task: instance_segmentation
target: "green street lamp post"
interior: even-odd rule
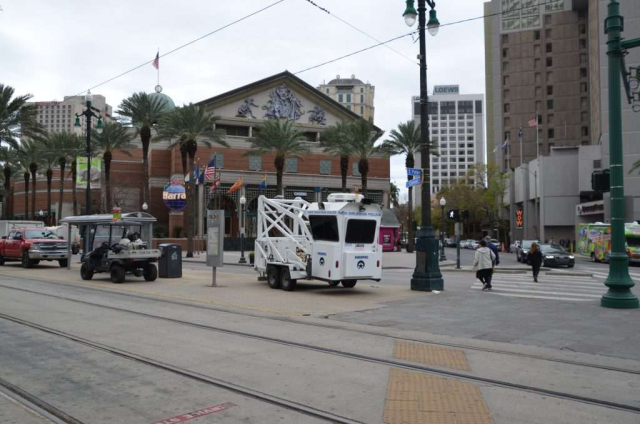
[[[446,223],[445,216],[445,212],[446,200],[443,196],[440,200],[441,212],[441,220],[440,241],[441,245],[440,248],[441,252],[440,253],[440,261],[446,261],[447,259],[445,253],[445,241],[444,234]]]
[[[621,73],[627,73],[623,67],[626,49],[640,46],[640,39],[622,41],[621,34],[624,28],[624,19],[619,13],[619,4],[617,0],[611,0],[608,6],[608,13],[605,23],[605,32],[608,36],[607,47],[608,64],[609,106],[609,116],[610,138],[609,142],[610,166],[611,249],[609,274],[604,284],[610,289],[601,299],[601,306],[610,308],[629,309],[639,307],[639,299],[630,291],[634,284],[629,274],[628,266],[628,259],[625,249],[625,209],[623,167],[622,125],[621,120]]]
[[[416,257],[416,266],[411,281],[411,289],[422,291],[442,290],[444,285],[443,279],[439,267],[439,253],[438,242],[431,224],[430,167],[428,104],[426,51],[425,28],[433,37],[438,33],[439,24],[436,14],[434,0],[418,0],[418,11],[414,7],[414,0],[406,0],[406,9],[403,15],[408,26],[414,26],[417,15],[419,20],[420,62],[420,98],[421,156],[422,182],[421,191],[422,207],[421,216],[422,224],[417,234]],[[430,5],[429,19],[426,23],[426,4]]]
[[[102,133],[103,125],[101,117],[93,112],[91,104],[93,97],[89,90],[85,96],[87,108],[79,114],[75,114],[76,117],[74,127],[81,128],[80,117],[83,116],[86,118],[86,148],[87,166],[85,202],[85,215],[91,215],[91,190],[90,186],[91,180],[91,120],[92,117],[98,118],[96,129],[98,133]],[[90,232],[90,226],[86,225],[85,244],[85,255],[89,252],[90,248],[89,244]]]

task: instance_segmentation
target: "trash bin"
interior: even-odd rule
[[[161,251],[161,256],[159,259],[159,278],[182,278],[182,254],[181,245],[177,244],[160,244],[159,248]]]

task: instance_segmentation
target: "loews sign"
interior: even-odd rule
[[[459,94],[459,85],[444,85],[440,86],[436,85],[433,92],[435,94]]]

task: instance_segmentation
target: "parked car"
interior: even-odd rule
[[[540,244],[540,241],[536,240],[523,240],[518,248],[516,252],[517,257],[517,261],[520,262],[528,264],[528,257],[527,257],[532,244],[536,243]]]
[[[456,239],[454,238],[446,238],[445,241],[445,247],[456,247]]]
[[[30,268],[38,264],[41,260],[54,261],[54,260],[59,262],[60,267],[66,267],[68,263],[68,245],[67,241],[42,227],[38,228],[27,228],[12,229],[7,236],[3,236],[0,242],[0,265],[4,265],[5,261],[21,261],[23,268]]]
[[[462,249],[466,249],[468,248],[467,244],[468,245],[469,240],[461,240],[460,243],[460,248]]]
[[[479,246],[479,242],[475,240],[470,240],[467,246],[469,247],[467,248],[474,250],[478,248]]]
[[[575,264],[575,257],[572,255],[559,245],[555,244],[544,244],[540,246],[543,257],[543,265],[547,267],[555,267],[563,265],[573,268]]]

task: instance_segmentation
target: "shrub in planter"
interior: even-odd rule
[[[166,226],[160,224],[153,227],[154,238],[167,238],[168,236],[168,230]]]
[[[254,264],[255,259],[255,255],[254,252],[250,252],[249,255],[249,262],[250,264]]]

